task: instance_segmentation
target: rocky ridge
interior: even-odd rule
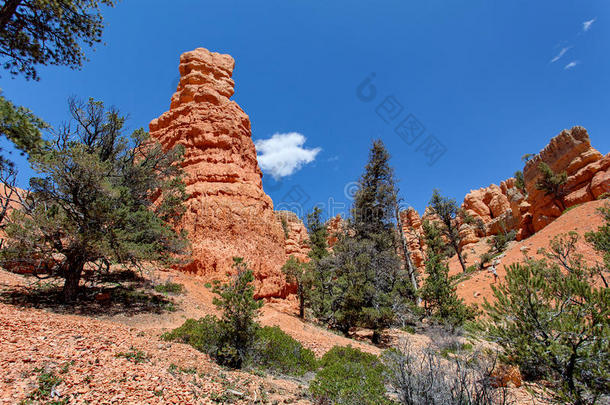
[[[499,186],[495,184],[469,192],[465,197],[461,206],[471,219],[468,224],[460,219],[459,228],[462,249],[466,249],[487,237],[514,230],[518,241],[525,239],[546,227],[570,207],[598,199],[603,195],[610,192],[610,154],[603,155],[591,146],[589,135],[583,127],[576,126],[569,130],[565,130],[555,137],[537,154],[528,160],[523,171],[525,189],[519,188],[514,177],[501,182]],[[412,208],[401,212],[403,228],[415,265],[422,270],[424,253],[422,221],[426,219],[432,219],[427,211],[422,217]],[[538,189],[536,185],[541,176],[539,168],[540,162],[546,162],[555,173],[566,172],[568,177],[564,187],[565,196],[562,202]]]

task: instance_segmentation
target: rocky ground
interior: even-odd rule
[[[215,312],[211,287],[203,278],[174,271],[160,271],[148,269],[133,280],[120,281],[120,273],[102,284],[86,283],[86,290],[93,294],[90,302],[70,308],[53,305],[53,285],[43,284],[33,285],[34,279],[0,270],[0,367],[3,371],[0,381],[0,404],[15,404],[25,400],[65,400],[69,403],[131,404],[140,403],[310,403],[307,393],[306,381],[228,370],[218,366],[205,355],[187,345],[162,341],[159,335],[180,325],[188,318],[197,318]],[[296,318],[295,298],[284,300],[270,300],[263,308],[260,321],[263,325],[277,325],[320,356],[335,345],[351,345],[378,355],[384,348],[368,344],[370,331],[359,331],[350,339]],[[532,237],[510,245],[498,268],[500,279],[505,275],[504,266],[522,259],[524,246],[533,257],[538,248],[547,246],[551,236],[574,230],[581,234],[597,228],[602,222],[596,211],[605,201],[594,201],[574,208]],[[468,302],[481,303],[484,298],[491,298],[492,275],[485,270],[472,274],[459,284],[458,292]],[[424,347],[432,340],[429,336],[390,330],[384,338],[385,347],[392,346],[407,339],[415,349]],[[151,287],[168,281],[183,284],[185,291],[178,295],[155,293]],[[108,300],[103,285],[122,285],[119,296],[123,300]],[[524,387],[511,390],[520,403],[536,403]],[[584,242],[578,249],[589,260],[598,260]],[[487,248],[482,240],[469,257],[470,262]],[[451,264],[452,273],[458,273],[457,262]]]

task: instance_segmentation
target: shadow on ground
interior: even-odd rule
[[[155,292],[150,281],[130,270],[120,270],[96,275],[95,281],[86,273],[84,279],[86,285],[81,285],[77,299],[72,303],[64,303],[61,282],[54,282],[36,283],[30,286],[0,286],[0,301],[11,305],[46,309],[57,313],[100,316],[112,316],[121,314],[129,316],[145,313],[160,313],[176,311],[177,305],[169,294],[163,294]]]

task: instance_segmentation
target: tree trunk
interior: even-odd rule
[[[396,211],[397,223],[399,230],[399,234],[401,239],[401,243],[402,247],[406,265],[411,281],[413,288],[416,293],[418,289],[418,285],[416,275],[416,270],[411,258],[410,252],[408,246],[404,233],[398,205],[396,205]],[[421,298],[417,297],[417,302],[418,306],[421,302]]]
[[[64,302],[72,302],[76,299],[78,292],[80,279],[81,277],[84,265],[84,261],[80,259],[73,259],[67,263],[66,270],[64,274],[65,282],[64,281],[63,294]]]
[[[303,292],[301,291],[299,294],[299,317],[302,319],[304,319],[305,304],[305,297]]]
[[[457,254],[460,264],[464,273],[467,271],[466,266],[461,254],[462,253],[458,251]]]
[[[373,344],[379,344],[381,339],[381,334],[379,330],[377,329],[376,328],[373,332],[372,338],[371,340]]]

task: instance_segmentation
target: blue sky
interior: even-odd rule
[[[404,202],[422,211],[435,187],[460,201],[469,190],[499,182],[523,167],[519,157],[526,153],[536,153],[563,129],[578,125],[588,128],[594,146],[606,154],[610,149],[610,8],[608,1],[437,1],[380,0],[375,2],[290,0],[249,2],[176,0],[127,0],[105,13],[108,25],[104,35],[106,45],[87,52],[90,60],[80,72],[63,67],[40,68],[41,82],[30,82],[1,73],[0,84],[6,98],[28,107],[54,126],[66,119],[66,99],[72,95],[98,98],[130,114],[130,128],[143,127],[169,108],[169,101],[177,83],[179,54],[200,46],[235,57],[236,100],[251,118],[254,140],[265,140],[277,133],[299,133],[307,139],[301,146],[310,150],[321,149],[295,173],[275,181],[268,170],[263,185],[279,209],[300,202],[306,210],[320,201],[335,214],[350,204],[351,183],[361,175],[372,139],[381,138],[389,149]],[[413,119],[426,130],[397,135],[395,129],[401,121]],[[371,87],[357,87],[373,74],[375,97],[368,101]],[[29,174],[20,162],[24,179]]]

